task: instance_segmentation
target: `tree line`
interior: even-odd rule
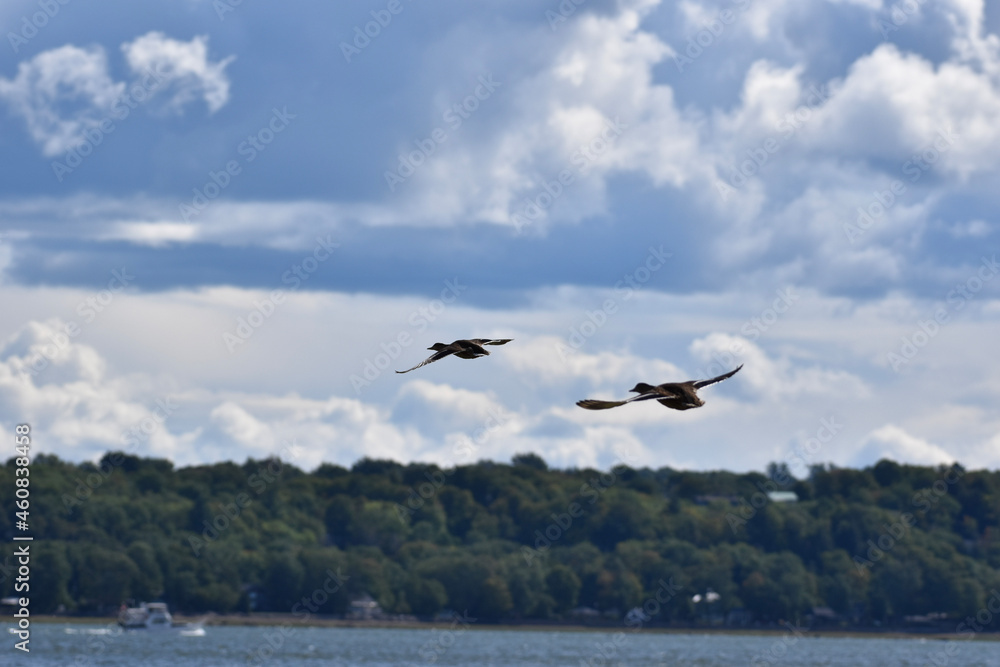
[[[908,466],[885,460],[863,470],[814,465],[805,479],[795,479],[784,465],[771,464],[766,473],[694,472],[667,468],[551,469],[535,454],[516,455],[510,465],[486,461],[444,469],[435,465],[364,459],[347,468],[327,463],[308,473],[278,459],[175,468],[170,461],[111,452],[97,464],[73,464],[45,454],[31,461],[30,534],[34,535],[30,597],[32,611],[106,615],[127,600],[166,600],[174,610],[191,613],[267,611],[335,615],[348,613],[351,601],[369,594],[385,613],[428,618],[449,609],[483,621],[621,619],[628,612],[648,624],[820,622],[846,626],[891,625],[933,621],[952,625],[979,614],[979,626],[997,628],[988,606],[1000,606],[1000,472],[965,470],[962,466]],[[7,542],[16,532],[14,494],[3,492],[0,533]],[[0,593],[13,596],[16,567],[8,556],[0,565]],[[14,489],[13,458],[0,471],[0,489]],[[774,495],[774,490],[793,491],[798,501]]]

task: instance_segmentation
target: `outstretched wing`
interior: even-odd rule
[[[503,345],[507,343],[512,341],[514,339],[471,339],[470,343],[471,342],[475,343],[481,346],[484,345]]]
[[[401,374],[406,373],[436,361],[454,353],[454,350],[446,349],[432,355],[422,362],[415,366],[404,371],[395,371],[396,373]]]
[[[694,388],[699,389],[720,382],[733,376],[743,367],[743,363],[734,370],[722,375],[710,379],[697,381],[694,384]]]

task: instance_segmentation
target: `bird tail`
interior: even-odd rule
[[[591,410],[602,410],[617,407],[623,405],[629,401],[608,401],[589,399],[579,401],[576,403],[579,407]]]

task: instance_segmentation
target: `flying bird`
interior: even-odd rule
[[[710,379],[677,383],[667,383],[655,386],[644,383],[639,383],[629,391],[638,393],[638,395],[621,401],[606,401],[589,399],[578,401],[577,405],[583,408],[591,410],[600,410],[613,408],[635,401],[656,400],[661,404],[671,409],[684,410],[701,407],[705,403],[697,395],[697,390],[722,381],[736,374],[743,366],[742,364],[734,370]]]
[[[450,355],[465,359],[473,359],[484,356],[488,356],[490,352],[485,349],[485,345],[503,345],[514,339],[465,339],[455,341],[450,344],[436,343],[427,349],[436,351],[435,353],[419,364],[404,371],[396,371],[396,373],[406,373]]]

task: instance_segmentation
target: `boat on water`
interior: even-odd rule
[[[169,612],[166,603],[147,603],[143,602],[138,607],[124,608],[119,613],[119,625],[125,629],[172,629],[172,617]]]
[[[203,621],[195,623],[174,623],[166,603],[158,602],[147,603],[143,602],[137,607],[124,608],[119,612],[118,623],[123,629],[169,630],[177,631],[184,636],[205,636]]]

